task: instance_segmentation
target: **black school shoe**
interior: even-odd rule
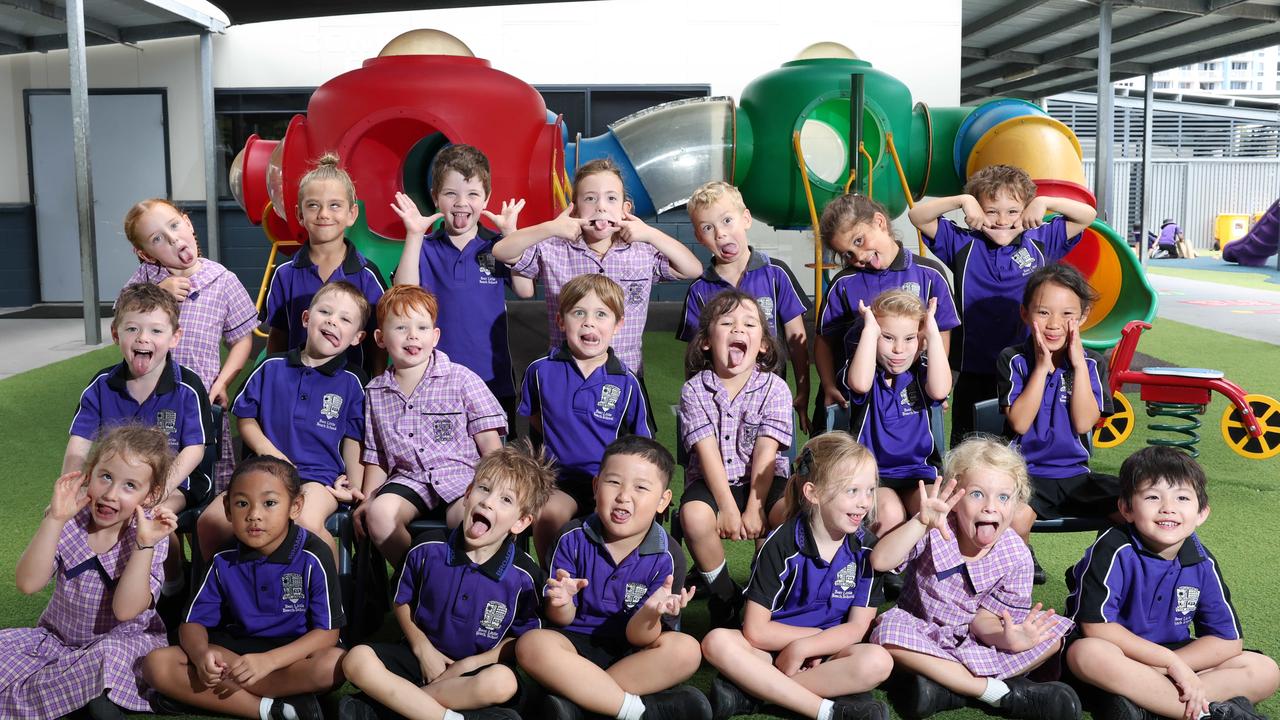
[[[122,709],[110,700],[107,693],[105,691],[103,694],[90,700],[84,708],[84,715],[91,720],[125,720],[125,715]]]
[[[1034,550],[1029,544],[1027,549],[1030,551],[1033,562],[1033,585],[1044,585],[1047,580],[1045,571],[1039,562]]]
[[[363,694],[358,695],[349,695],[341,697],[338,703],[338,720],[378,720],[377,712],[364,698]]]
[[[745,600],[742,587],[728,575],[727,566],[714,581],[710,583],[707,592],[709,597],[708,602],[709,628],[720,628],[741,629]]]
[[[902,717],[908,720],[918,720],[929,717],[936,713],[965,707],[967,703],[966,698],[955,693],[943,686],[921,675],[909,674],[904,677],[901,701],[895,701],[895,705]]]
[[[475,710],[459,711],[464,720],[522,720],[520,715],[513,709],[498,707],[491,707]]]
[[[641,700],[645,707],[644,714],[645,720],[712,720],[712,709],[708,698],[700,691],[688,685],[678,685],[667,690],[642,696]]]
[[[712,720],[726,720],[734,715],[755,714],[759,709],[762,703],[748,695],[737,685],[718,673],[713,680],[709,692],[709,700],[712,711]]]
[[[153,714],[174,716],[189,715],[199,715],[202,711],[186,704],[157,692],[151,696],[150,702]]]
[[[840,696],[832,699],[834,703],[833,720],[889,720],[890,715],[888,706],[883,702],[874,699],[870,692],[852,695]]]
[[[900,596],[905,583],[905,575],[897,573],[888,572],[882,575],[882,586],[886,602],[895,602]]]
[[[323,712],[318,699],[314,694],[307,693],[274,699],[268,716],[273,720],[285,720],[284,708],[286,704],[293,708],[299,720],[324,720]]]
[[[1092,713],[1095,720],[1159,720],[1155,715],[1140,707],[1124,696],[1098,691],[1102,695]]]
[[[1225,701],[1213,702],[1209,703],[1209,713],[1211,720],[1266,720],[1266,716],[1258,713],[1251,702],[1243,696],[1237,696]]]
[[[580,707],[562,696],[548,693],[542,698],[541,707],[541,712],[534,716],[545,720],[584,720],[584,715]]]
[[[1082,707],[1077,693],[1069,686],[1060,682],[1035,682],[1021,677],[1005,680],[1010,692],[1001,699],[998,708],[1003,715],[1020,720],[1079,720],[1082,716]]]

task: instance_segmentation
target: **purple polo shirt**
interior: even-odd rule
[[[291,522],[287,536],[278,548],[268,556],[233,541],[232,545],[214,555],[202,581],[193,594],[184,622],[220,630],[238,638],[298,638],[313,629],[337,629],[345,624],[341,595],[332,555],[326,544],[303,528]]]
[[[606,362],[584,378],[566,344],[533,362],[525,373],[518,415],[528,417],[541,415],[544,444],[551,457],[557,461],[560,484],[589,483],[598,472],[605,447],[622,435],[635,434],[651,438],[652,432],[648,425],[645,399],[635,375],[625,367],[610,347]]]
[[[555,546],[548,574],[552,578],[562,568],[573,578],[587,579],[590,583],[573,597],[576,613],[573,620],[564,630],[597,636],[603,642],[619,642],[626,640],[626,626],[632,616],[655,591],[662,587],[668,574],[674,577],[673,588],[684,587],[685,559],[678,545],[657,522],[653,523],[640,545],[620,562],[615,563],[607,548],[598,515],[594,514],[572,521],[563,528]],[[661,621],[665,630],[675,630],[678,618],[663,616]]]
[[[845,365],[849,356],[849,341],[856,341],[861,322],[858,306],[860,300],[869,307],[877,295],[887,290],[901,289],[919,296],[926,305],[931,298],[937,298],[935,318],[940,331],[946,331],[959,326],[959,321],[942,266],[932,259],[918,257],[899,245],[899,252],[893,262],[884,270],[850,267],[840,272],[829,284],[818,323],[818,332],[827,339],[834,357],[833,367],[839,368]]]
[[[477,235],[460,251],[442,228],[424,237],[419,262],[419,285],[439,298],[439,313],[435,325],[442,330],[438,348],[477,374],[490,388],[497,397],[511,397],[515,395],[508,335],[505,286],[510,284],[510,269],[492,256],[492,247],[502,237],[480,225]]]
[[[925,239],[932,252],[951,269],[955,280],[956,304],[962,324],[952,338],[951,351],[954,366],[961,372],[994,375],[1000,349],[1022,342],[1030,336],[1019,312],[1027,277],[1037,269],[1061,260],[1079,241],[1083,234],[1068,238],[1066,234],[1067,220],[1062,216],[1055,216],[1051,221],[1037,228],[1026,230],[1005,247],[994,243],[983,232],[960,228],[947,218],[939,218],[935,237]],[[972,318],[973,322],[964,322],[966,317]]]
[[[408,396],[400,391],[392,367],[371,381],[366,388],[366,400],[363,463],[379,465],[387,474],[389,483],[405,485],[419,495],[429,509],[443,502],[447,504],[461,497],[472,479],[480,455],[473,436],[490,429],[506,435],[506,415],[492,393],[476,374],[461,365],[451,362],[447,354],[437,349],[419,383]]]
[[[747,265],[735,288],[755,298],[769,324],[769,328],[775,337],[781,337],[785,323],[809,311],[812,305],[789,267],[780,260],[774,259],[762,252],[751,249]],[[717,272],[714,257],[702,275],[691,283],[686,294],[681,322],[676,332],[677,339],[688,342],[696,336],[701,310],[711,298],[722,291],[734,288]]]
[[[1125,525],[1104,530],[1066,577],[1069,593],[1065,612],[1077,623],[1118,623],[1139,637],[1158,644],[1184,643],[1196,637],[1216,637],[1228,640],[1242,640],[1243,631],[1218,562],[1194,533],[1184,541],[1175,559],[1167,560],[1147,548],[1135,526]]]
[[[1076,434],[1072,426],[1070,411],[1073,383],[1073,372],[1070,368],[1056,367],[1047,379],[1040,408],[1026,433],[1016,438],[1013,444],[1024,456],[1031,476],[1056,479],[1073,477],[1088,472],[1089,442],[1087,434]],[[999,403],[1006,411],[1022,393],[1035,363],[1035,350],[1032,339],[1018,345],[1005,348],[998,359],[997,388]],[[1090,384],[1095,399],[1103,415],[1112,415],[1112,400],[1108,388],[1106,359],[1086,347],[1085,352]]]
[[[841,370],[840,378],[850,402],[850,433],[873,454],[877,461],[880,477],[891,479],[935,479],[941,468],[941,455],[930,429],[929,409],[941,406],[943,402],[929,397],[925,385],[927,377],[927,356],[922,354],[911,367],[895,377],[877,365],[872,386],[867,393],[857,393],[847,387],[847,367]]]
[[[793,412],[791,395],[787,383],[775,374],[753,369],[750,377],[736,397],[731,398],[721,379],[711,370],[702,370],[682,386],[679,412],[682,444],[689,453],[685,482],[701,482],[705,477],[698,454],[692,448],[704,438],[715,437],[730,486],[750,482],[752,455],[758,436],[770,437],[778,442],[779,451],[775,460],[775,476],[789,477],[789,461],[781,450],[790,446],[793,439]]]
[[[545,292],[551,350],[559,347],[566,339],[558,327],[559,295],[562,287],[573,278],[584,274],[601,273],[617,282],[623,289],[625,301],[625,323],[616,331],[611,344],[624,364],[638,374],[643,374],[641,346],[652,286],[655,282],[678,279],[671,267],[668,258],[650,244],[615,241],[603,257],[597,255],[581,242],[552,236],[527,249],[513,267],[514,273],[541,280]]]
[[[277,266],[272,274],[262,318],[273,329],[287,330],[289,347],[301,347],[306,339],[306,330],[302,323],[302,313],[308,309],[316,292],[328,282],[344,280],[353,284],[363,293],[373,309],[387,287],[377,266],[361,254],[345,237],[346,254],[344,260],[327,279],[320,278],[318,268],[309,256],[310,244],[303,244],[291,259]],[[364,365],[363,343],[351,348],[346,354],[354,365]],[[376,314],[371,310],[365,329],[367,336],[371,338],[377,326]]]
[[[232,406],[232,411],[237,417],[255,419],[269,440],[295,464],[302,479],[332,487],[338,475],[348,472],[340,450],[344,437],[362,441],[364,436],[364,394],[365,376],[358,366],[350,365],[342,353],[319,367],[309,367],[302,362],[301,350],[295,349],[290,352],[268,356],[252,373]]]
[[[847,621],[853,608],[875,608],[884,601],[880,576],[875,573],[870,562],[870,553],[877,540],[873,533],[861,527],[841,544],[829,564],[821,557],[805,517],[801,515],[787,521],[770,533],[755,560],[745,594],[747,599],[769,610],[773,621],[795,626],[828,629]]]
[[[455,661],[489,651],[506,637],[516,637],[543,626],[538,613],[545,576],[537,564],[508,537],[489,561],[476,565],[466,554],[465,540],[460,529],[449,531],[435,530],[416,538],[400,572],[394,603],[409,606],[414,624],[423,632],[438,651]]]
[[[166,357],[164,369],[152,394],[141,403],[134,400],[126,388],[131,372],[124,362],[99,371],[81,394],[78,408],[68,434],[96,441],[100,432],[112,426],[135,422],[158,428],[167,435],[170,447],[175,453],[186,447],[211,443],[215,437],[209,400],[199,377],[192,371],[174,362],[173,357]]]

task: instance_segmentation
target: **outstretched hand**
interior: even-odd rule
[[[937,529],[944,539],[951,540],[951,534],[947,519],[951,511],[963,496],[963,491],[957,487],[957,482],[954,477],[944,484],[942,478],[938,477],[928,489],[923,480],[918,480],[919,511],[917,515],[919,521],[927,527]]]
[[[880,334],[880,327],[876,318],[870,307],[865,304],[861,298],[858,303],[858,311],[862,319],[864,326],[864,335],[868,333],[877,336]]]
[[[629,212],[624,212],[622,220],[618,223],[620,228],[617,236],[626,243],[648,242],[650,227],[641,219]]]
[[[588,580],[581,578],[572,578],[566,570],[558,569],[554,578],[549,578],[546,582],[546,588],[545,597],[551,607],[562,607],[571,603],[574,596],[588,585]]]
[[[655,610],[663,615],[678,616],[694,595],[694,589],[690,588],[683,589],[678,593],[673,592],[673,575],[668,575],[665,579],[663,585],[657,590],[645,601],[644,606]]]
[[[1015,622],[1007,610],[1003,611],[1000,617],[1002,628],[1002,649],[1009,652],[1018,653],[1033,648],[1047,637],[1052,628],[1055,611],[1051,609],[1042,611],[1042,603],[1036,603],[1021,623]]]
[[[518,215],[525,205],[525,199],[517,200],[513,198],[503,202],[498,215],[486,209],[482,211],[482,215],[492,221],[500,234],[507,236],[513,233],[518,229],[517,225]]]
[[[926,335],[930,335],[941,332],[936,320],[937,302],[937,297],[930,297],[926,307],[925,324]]]
[[[571,240],[575,239],[581,235],[583,228],[590,224],[591,221],[573,216],[575,205],[571,202],[551,223],[552,235]]]
[[[69,520],[90,503],[90,499],[83,489],[85,484],[81,471],[73,471],[61,475],[56,481],[48,513],[53,519],[64,522]]]
[[[163,506],[158,506],[150,510],[151,517],[149,517],[140,504],[135,509],[136,531],[136,540],[139,546],[153,546],[176,530],[177,524],[177,515],[170,509]]]
[[[409,196],[401,192],[397,192],[391,206],[392,210],[399,216],[404,224],[407,235],[424,236],[434,223],[444,216],[439,212],[427,217],[423,217],[415,203]]]

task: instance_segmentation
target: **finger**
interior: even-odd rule
[[[496,223],[501,220],[500,216],[496,215],[488,210],[482,210],[482,216],[491,220]]]
[[[555,580],[560,581],[566,580],[570,577],[568,571],[562,568],[556,571],[556,575]]]
[[[673,575],[669,574],[664,580],[662,588],[665,592],[670,593],[672,589],[674,579]]]
[[[525,199],[522,198],[514,202],[511,208],[512,212],[518,212],[522,211],[526,203]]]
[[[574,205],[571,201],[566,207],[560,214],[559,218],[571,217],[574,210]]]

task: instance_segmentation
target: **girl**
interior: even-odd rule
[[[722,673],[713,681],[710,695],[715,719],[757,712],[762,701],[775,704],[814,719],[865,718],[888,720],[888,708],[865,693],[887,679],[894,661],[882,647],[862,642],[883,598],[879,582],[868,560],[875,539],[865,525],[874,512],[877,475],[874,457],[846,433],[831,433],[812,438],[801,452],[788,493],[788,519],[765,540],[750,577],[742,631],[720,628],[707,633],[702,645],[705,658]]]
[[[268,455],[241,462],[233,474],[224,499],[239,544],[214,556],[179,629],[180,646],[153,651],[143,662],[143,673],[149,683],[168,698],[157,699],[157,706],[168,713],[187,714],[182,704],[245,718],[297,717],[303,720],[322,720],[317,692],[326,692],[344,681],[339,667],[343,652],[335,647],[344,618],[333,558],[324,542],[293,522],[302,508],[299,477],[293,465]]]
[[[881,204],[864,195],[850,194],[835,198],[824,209],[820,222],[820,233],[826,247],[843,261],[844,269],[829,282],[822,306],[815,345],[815,360],[821,381],[812,428],[826,428],[828,411],[848,407],[837,372],[845,366],[849,355],[848,348],[856,339],[859,301],[869,305],[880,293],[892,289],[902,289],[917,295],[925,305],[933,298],[937,303],[936,323],[940,329],[944,351],[949,349],[949,334],[959,323],[952,297],[940,264],[931,259],[916,256],[904,249],[895,237],[888,212]],[[941,422],[939,414],[934,420],[940,436]]]
[[[778,452],[791,444],[793,435],[790,393],[785,381],[772,372],[779,362],[779,347],[756,300],[739,290],[729,289],[714,296],[701,311],[698,330],[686,351],[686,373],[690,378],[682,388],[679,415],[681,442],[689,454],[684,492],[679,513],[680,524],[696,566],[707,584],[712,621],[717,627],[737,623],[742,604],[741,590],[727,573],[722,539],[738,540],[757,539],[781,522],[783,509],[779,504],[789,472],[787,459]]]
[[[153,198],[136,203],[124,217],[124,232],[142,263],[125,284],[155,283],[178,299],[183,340],[171,350],[174,361],[194,371],[207,389],[210,401],[229,409],[229,389],[248,360],[258,315],[243,285],[235,275],[222,265],[201,257],[190,218],[167,199]],[[215,494],[224,490],[234,465],[229,422],[223,420],[221,430],[221,455],[215,466]],[[229,349],[225,362],[220,357],[219,340]]]
[[[1028,720],[1079,720],[1082,708],[1074,690],[1059,682],[1034,683],[1023,676],[1057,653],[1073,622],[1031,603],[1032,563],[1030,552],[1015,532],[1006,532],[1012,518],[1031,493],[1025,465],[1018,453],[994,438],[977,436],[963,442],[948,453],[944,467],[945,485],[941,477],[927,491],[924,481],[918,481],[919,513],[879,540],[870,557],[876,572],[909,570],[897,607],[882,615],[870,639],[889,650],[896,664],[912,672],[907,697],[894,704],[905,718],[922,718],[942,710],[963,707],[969,697],[999,709],[1001,715]]]
[[[5,659],[0,665],[0,717],[54,718],[85,708],[92,719],[124,718],[121,708],[135,712],[152,711],[137,665],[147,653],[166,644],[165,629],[153,607],[161,587],[169,533],[176,529],[176,515],[158,507],[149,519],[143,509],[155,507],[162,495],[172,459],[165,434],[153,428],[125,424],[106,432],[91,450],[86,463],[87,475],[70,471],[56,481],[51,502],[36,533],[16,565],[17,586],[25,595],[37,592],[56,576],[54,592],[36,627],[0,630]]]
[[[263,318],[271,328],[266,348],[268,353],[279,353],[302,346],[306,335],[301,315],[310,307],[315,291],[328,282],[346,280],[361,290],[371,306],[376,306],[387,286],[382,273],[374,263],[363,256],[345,236],[345,231],[354,225],[359,215],[354,185],[346,171],[339,167],[339,157],[333,153],[325,153],[300,182],[296,213],[309,238],[289,260],[276,267],[271,279]],[[365,342],[348,350],[348,360],[362,367],[372,376],[380,373],[385,364],[372,340],[377,321],[371,315],[366,324]]]

